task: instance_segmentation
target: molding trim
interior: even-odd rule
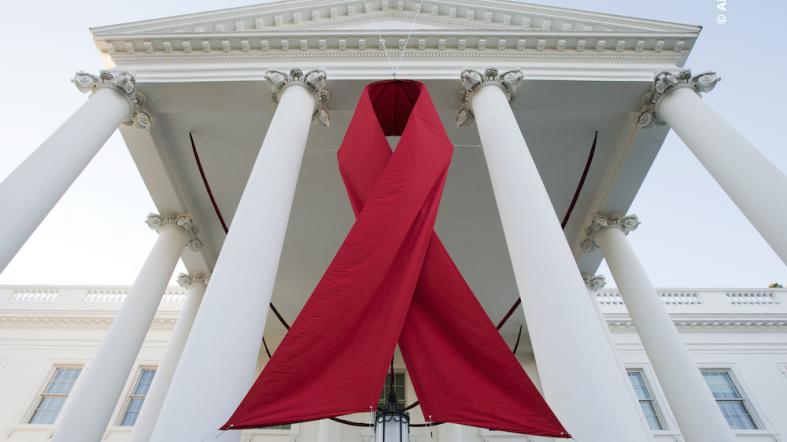
[[[523,80],[524,76],[521,70],[511,70],[500,74],[496,68],[487,68],[484,73],[471,69],[465,69],[460,73],[461,84],[459,92],[460,107],[456,119],[457,126],[463,126],[474,120],[474,114],[472,108],[472,99],[475,92],[480,88],[487,85],[493,85],[499,87],[504,93],[510,104],[516,98],[516,90],[520,82]]]
[[[164,226],[171,225],[176,226],[183,229],[187,234],[189,238],[186,245],[193,251],[197,251],[202,248],[203,244],[201,240],[197,237],[199,230],[189,215],[181,214],[177,214],[173,212],[162,214],[150,213],[147,217],[145,221],[148,227],[159,233]]]
[[[101,70],[99,76],[82,71],[78,71],[73,78],[72,81],[80,92],[94,94],[97,90],[105,88],[114,90],[124,97],[128,103],[129,107],[129,115],[128,119],[124,121],[124,125],[133,126],[142,129],[149,129],[152,123],[152,120],[149,113],[142,108],[145,101],[144,95],[137,89],[135,76],[130,73],[125,71],[115,71]]]
[[[601,275],[594,275],[586,273],[582,273],[582,277],[585,284],[588,289],[593,292],[597,292],[605,287],[606,281],[605,276]]]
[[[663,98],[678,89],[685,88],[691,89],[698,94],[707,93],[714,89],[716,85],[722,79],[714,71],[708,71],[692,76],[690,69],[684,69],[677,72],[672,72],[666,71],[659,73],[655,78],[651,90],[643,96],[643,110],[638,119],[638,123],[642,128],[654,125],[664,125],[666,123],[658,117],[657,113],[659,105]]]
[[[581,247],[584,252],[593,252],[598,246],[595,241],[595,236],[600,232],[612,228],[618,228],[626,235],[632,231],[636,230],[641,223],[636,215],[624,215],[617,213],[604,214],[598,213],[593,218],[589,226],[585,231],[586,236],[581,243]]]
[[[273,99],[274,103],[278,104],[285,89],[290,86],[295,85],[303,86],[312,92],[314,96],[315,104],[313,115],[323,127],[330,127],[330,115],[327,107],[327,103],[330,98],[330,94],[326,86],[326,72],[320,69],[311,70],[305,73],[299,68],[292,68],[288,74],[277,70],[267,70],[264,76],[273,91]]]
[[[208,285],[211,275],[210,273],[197,273],[193,275],[186,273],[180,273],[177,278],[177,282],[181,287],[185,288],[189,288],[195,284],[200,284],[206,286]]]

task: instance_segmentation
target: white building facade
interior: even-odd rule
[[[787,289],[670,289],[659,291],[660,298],[708,383],[712,384],[738,441],[783,441],[787,432],[787,323]],[[91,360],[106,337],[109,326],[129,291],[129,287],[6,287],[0,287],[0,389],[3,393],[0,403],[0,426],[3,438],[12,441],[47,441],[55,430],[54,422],[64,403],[58,397],[66,397],[77,376]],[[637,401],[656,441],[683,441],[674,416],[618,291],[613,288],[589,292],[608,326],[616,354],[631,378],[634,405]],[[150,377],[160,370],[173,336],[176,319],[187,302],[187,289],[171,286],[166,292],[128,378],[124,381],[123,394],[112,407],[110,424],[103,439],[110,442],[131,440],[140,407],[149,392]],[[285,441],[314,442],[322,440],[351,441],[370,440],[370,429],[335,425],[331,439],[320,438],[320,422],[309,422],[288,427],[242,431],[241,441]],[[494,432],[474,428],[441,425],[412,429],[412,441],[542,441],[546,439]],[[539,380],[531,348],[520,346],[516,355],[538,386]],[[414,401],[414,391],[406,373],[397,360],[397,385],[408,403]],[[262,352],[256,370],[261,369],[269,358]],[[369,416],[357,415],[359,421],[369,420]],[[597,398],[600,407],[605,398]]]
[[[51,431],[54,442],[99,441],[109,432],[134,441],[239,441],[239,432],[217,432],[247,391],[264,358],[297,315],[354,220],[337,169],[336,152],[363,86],[378,79],[406,78],[425,82],[455,148],[436,229],[490,317],[496,321],[521,302],[501,331],[504,339],[521,341],[519,356],[566,429],[580,442],[637,441],[680,437],[689,442],[778,439],[786,420],[773,395],[783,391],[782,292],[678,291],[666,298],[658,294],[626,237],[641,224],[628,210],[669,129],[675,131],[782,260],[787,263],[786,205],[787,177],[702,99],[720,80],[715,72],[693,73],[684,67],[701,29],[697,26],[495,0],[460,2],[436,0],[297,0],[93,28],[94,41],[108,69],[99,73],[77,72],[72,82],[90,98],[0,184],[0,213],[9,213],[0,230],[0,272],[107,140],[118,127],[157,209],[144,220],[159,236],[127,294],[99,289],[8,291],[7,302],[13,318],[19,306],[30,306],[30,315],[56,307],[40,328],[8,327],[8,343],[20,349],[6,357],[9,372],[32,335],[42,339],[34,344],[51,350],[31,392],[20,388],[18,400],[4,401],[10,437],[38,437]],[[363,433],[323,421],[243,436],[329,441]],[[609,265],[622,299],[598,307],[585,286],[599,287],[593,276],[603,258]],[[438,430],[444,440],[509,437],[448,425]],[[179,259],[190,272],[181,279],[185,291],[162,296]],[[167,297],[185,297],[181,314],[170,332],[176,309],[168,309]],[[72,334],[62,323],[75,324],[74,346],[54,344]],[[20,363],[25,375],[33,376],[33,361]],[[436,431],[418,429],[420,439]],[[605,319],[614,325],[612,342]],[[134,421],[134,432],[119,427]]]

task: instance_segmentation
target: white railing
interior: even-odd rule
[[[726,296],[730,303],[734,305],[775,305],[780,303],[773,291],[761,291],[739,290],[734,291],[727,291]]]
[[[776,314],[787,315],[787,290],[782,288],[771,289],[662,289],[657,291],[668,312],[672,314],[704,315],[709,314],[757,314],[761,315]],[[625,304],[617,289],[600,289],[596,294],[597,300],[603,313],[608,314],[621,314],[626,312]]]
[[[11,302],[30,302],[41,303],[54,302],[58,296],[58,289],[20,289],[14,291],[10,299]]]
[[[128,296],[129,286],[65,286],[53,287],[15,286],[0,286],[0,311],[6,310],[116,310]],[[162,301],[159,309],[174,311],[179,310],[186,297],[186,290],[179,287],[169,287],[162,296]]]

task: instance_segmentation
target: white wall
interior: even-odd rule
[[[62,287],[42,289],[0,287],[0,440],[21,441],[48,441],[53,426],[26,425],[38,396],[56,365],[82,365],[89,361],[103,340],[113,314],[120,304],[125,288]],[[737,433],[740,441],[781,441],[787,434],[787,291],[772,291],[772,296],[735,297],[723,290],[707,290],[666,298],[666,306],[678,323],[686,344],[701,367],[730,369],[761,429]],[[656,440],[681,441],[676,425],[637,336],[630,324],[625,307],[617,303],[615,290],[606,290],[599,294],[602,310],[611,328],[612,338],[624,366],[642,368],[669,429],[656,433]],[[179,289],[171,289],[162,304],[137,360],[136,366],[155,366],[162,355],[179,309],[182,293]],[[318,422],[294,425],[291,430],[259,430],[242,432],[242,442],[279,441],[317,441]],[[462,442],[511,442],[516,441],[547,442],[546,438],[525,438],[521,436],[464,427],[461,431]],[[411,440],[418,442],[457,440],[457,431],[437,428],[413,428]],[[369,429],[341,426],[342,441],[372,441]],[[131,428],[113,426],[108,429],[106,442],[120,442],[128,440]],[[532,354],[522,354],[519,359],[538,387],[537,368]],[[408,377],[406,387],[407,403],[415,401],[415,393]],[[124,402],[120,398],[112,422],[119,421]],[[411,414],[413,423],[424,422],[417,407]],[[365,422],[369,420],[369,414],[358,414],[350,418]],[[136,373],[131,373],[126,390],[130,389]],[[400,360],[396,369],[403,368]]]

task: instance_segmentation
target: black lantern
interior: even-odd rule
[[[375,442],[409,442],[409,414],[403,408],[399,402],[393,387],[393,380],[392,383],[385,405],[377,410],[375,424]]]

